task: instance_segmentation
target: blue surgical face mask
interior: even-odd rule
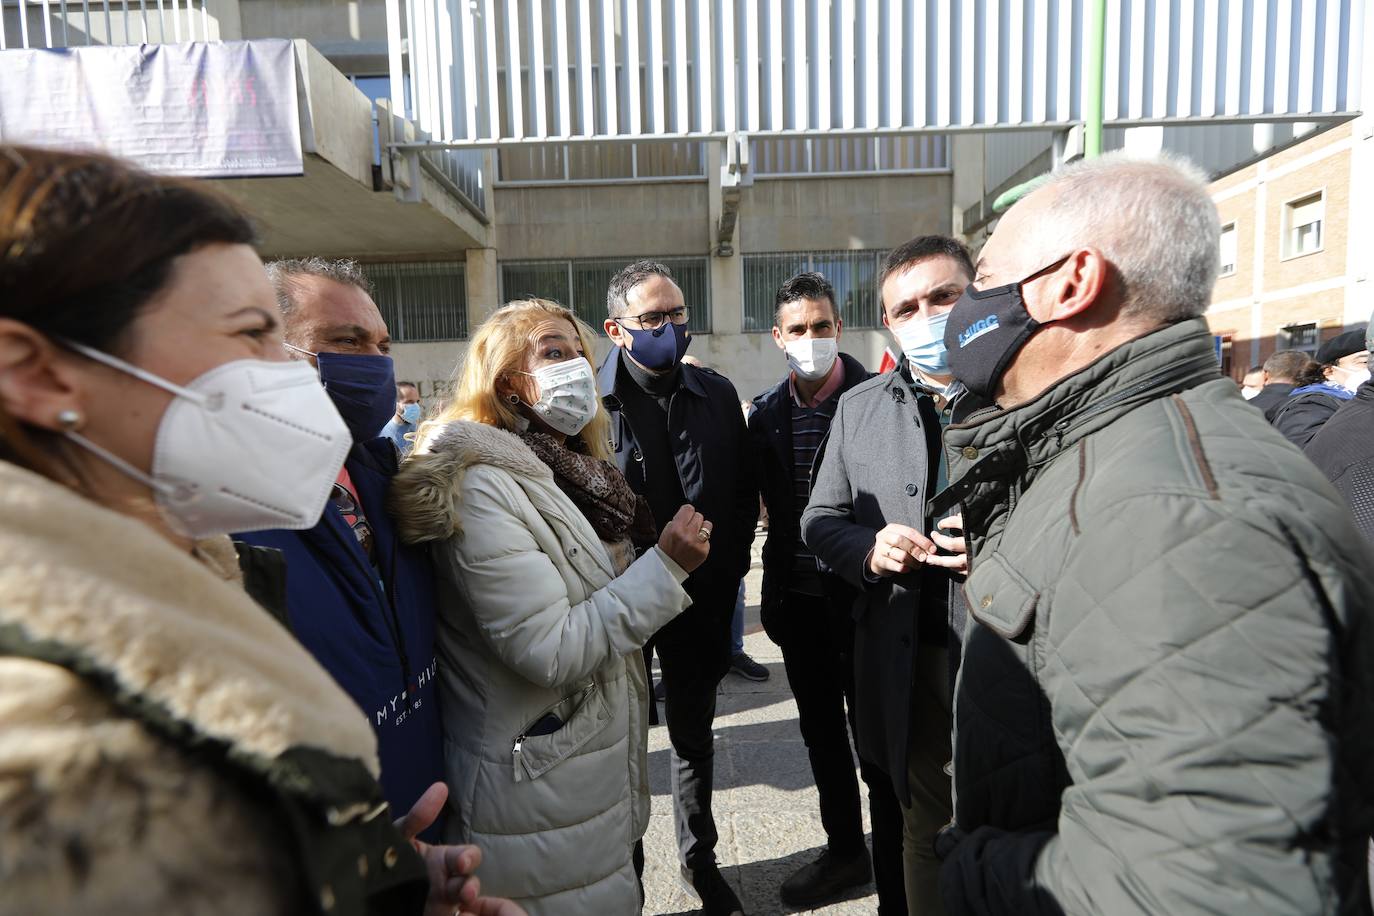
[[[622,323],[620,328],[630,336],[632,347],[628,352],[634,360],[646,369],[655,372],[668,371],[679,363],[690,345],[690,338],[685,324],[679,325],[668,321],[660,327],[653,330],[635,329]]]
[[[402,420],[411,425],[415,425],[419,423],[422,415],[421,405],[417,403],[411,403],[403,406],[401,413]]]
[[[908,361],[913,367],[933,376],[945,376],[950,374],[947,348],[944,341],[944,334],[949,312],[927,319],[916,317],[911,318],[892,330]]]
[[[287,348],[314,357],[321,382],[349,429],[355,444],[376,438],[395,412],[395,388],[393,360],[388,356],[341,354],[324,352],[315,353],[287,344]]]

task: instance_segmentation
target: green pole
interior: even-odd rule
[[[1106,0],[1096,0],[1090,5],[1086,39],[1089,53],[1087,72],[1087,91],[1084,134],[1084,158],[1092,158],[1101,155],[1104,114],[1104,83],[1106,27]]]
[[[1089,16],[1086,33],[1089,55],[1087,63],[1087,92],[1084,115],[1084,158],[1101,156],[1103,143],[1106,18],[1106,0],[1093,0],[1088,12]],[[993,203],[994,212],[1001,213],[1042,184],[1050,177],[1047,173],[1022,183],[1000,194]]]

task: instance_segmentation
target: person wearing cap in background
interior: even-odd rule
[[[1371,377],[1368,363],[1369,353],[1363,328],[1345,332],[1329,340],[1318,349],[1314,363],[1309,363],[1297,379],[1298,384],[1286,402],[1272,413],[1270,420],[1287,439],[1301,448],[1307,445],[1326,421],[1347,401],[1353,398],[1356,389]]]
[[[1374,381],[1366,380],[1357,388],[1353,397],[1344,403],[1320,429],[1303,451],[1328,479],[1347,503],[1360,534],[1374,546]],[[1365,350],[1374,349],[1374,315],[1365,332]],[[1374,889],[1374,842],[1370,842],[1369,871],[1370,885]]]
[[[1318,431],[1305,448],[1305,452],[1332,483],[1350,507],[1358,528],[1363,536],[1374,545],[1374,382],[1366,379]],[[1365,330],[1364,344],[1367,350],[1374,346],[1374,320]]]
[[[403,381],[396,384],[396,403],[395,414],[382,429],[381,435],[392,440],[400,456],[404,457],[408,455],[413,447],[413,437],[423,416],[420,394],[417,386],[411,382]]]

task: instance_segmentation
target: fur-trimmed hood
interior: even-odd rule
[[[243,591],[229,538],[201,542],[194,557],[178,550],[143,523],[106,509],[60,485],[5,462],[0,462],[0,634],[12,642],[60,651],[79,671],[109,681],[120,694],[135,699],[197,735],[226,742],[235,755],[270,762],[292,748],[311,748],[363,762],[375,777],[378,770],[375,736],[359,709],[299,643]]]
[[[473,465],[490,465],[506,471],[518,478],[552,481],[553,473],[518,436],[490,425],[467,421],[455,421],[447,424],[423,428],[410,459],[404,463],[392,486],[390,501],[397,526],[403,540],[413,543],[441,540],[463,532],[458,493],[463,474]]]

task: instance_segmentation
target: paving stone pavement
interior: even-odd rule
[[[871,885],[845,900],[818,909],[800,911],[780,903],[777,891],[782,881],[821,852],[825,843],[809,761],[798,728],[796,707],[786,681],[780,652],[758,626],[760,573],[756,568],[747,579],[746,651],[771,671],[769,681],[756,683],[731,674],[722,682],[715,725],[715,792],[713,806],[720,836],[717,853],[723,875],[734,886],[749,916],[805,912],[829,914],[875,914],[878,904]],[[695,902],[680,886],[668,785],[669,745],[665,727],[653,727],[649,740],[652,804],[651,822],[645,840],[646,915],[697,913]],[[869,829],[866,797],[863,823]]]

